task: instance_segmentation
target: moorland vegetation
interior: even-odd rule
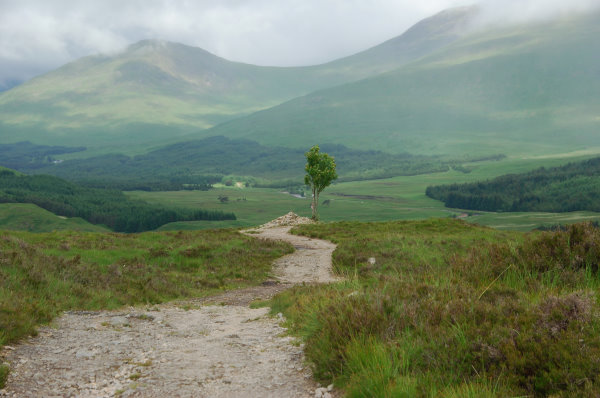
[[[600,393],[600,363],[597,359],[600,352],[598,291],[600,287],[600,231],[590,224],[577,224],[556,232],[530,233],[502,232],[457,221],[439,220],[374,223],[345,222],[295,227],[294,233],[331,240],[338,244],[333,257],[335,272],[346,277],[346,282],[323,286],[301,286],[283,293],[273,300],[272,313],[284,312],[292,330],[306,341],[306,356],[313,363],[314,376],[326,383],[333,381],[351,397],[455,397],[544,396],[593,397]]]
[[[288,244],[250,238],[232,230],[212,230],[208,231],[149,232],[140,234],[93,233],[67,231],[46,233],[0,232],[0,346],[34,333],[37,325],[49,322],[64,310],[87,310],[110,309],[133,304],[150,305],[180,298],[202,297],[214,292],[256,284],[267,278],[271,271],[271,261],[293,250]]]

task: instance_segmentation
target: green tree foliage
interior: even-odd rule
[[[209,220],[228,220],[235,219],[235,214],[217,211],[173,209],[164,208],[141,201],[131,200],[120,191],[103,189],[86,188],[66,181],[56,177],[46,175],[20,176],[5,169],[0,175],[0,203],[32,203],[51,212],[61,216],[82,218],[93,224],[101,224],[119,232],[138,232],[155,229],[167,223],[178,221]]]
[[[527,173],[504,175],[488,181],[464,184],[457,184],[427,187],[426,196],[443,201],[447,207],[489,211],[540,211],[545,212],[600,211],[600,203],[597,199],[600,195],[600,157],[585,161],[570,163],[564,166],[552,168],[541,168]]]
[[[16,144],[0,144],[0,165],[29,174],[49,174],[90,187],[122,190],[167,191],[187,189],[207,190],[214,183],[221,182],[223,176],[232,175],[261,177],[260,185],[286,188],[290,185],[297,186],[302,180],[302,167],[305,161],[303,149],[264,146],[253,141],[216,136],[169,145],[144,154],[131,157],[120,154],[108,154],[82,159],[69,159],[62,161],[58,155],[82,149],[35,145],[24,142]],[[326,144],[321,146],[321,150],[334,156],[337,164],[344,172],[339,181],[365,180],[406,175],[416,175],[447,171],[451,165],[455,170],[458,162],[436,156],[412,155],[407,153],[393,154],[383,152],[352,149],[341,145]],[[460,163],[495,159],[499,156],[460,159]]]
[[[305,154],[307,161],[305,168],[306,173],[304,181],[306,185],[310,186],[312,193],[312,202],[311,206],[312,210],[312,218],[317,221],[318,217],[318,212],[317,210],[319,194],[337,178],[335,159],[326,153],[320,153],[319,145],[315,145]]]

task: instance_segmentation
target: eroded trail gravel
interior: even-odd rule
[[[253,231],[253,235],[261,238],[286,240],[296,247],[296,252],[277,260],[274,270],[276,277],[262,286],[233,291],[207,299],[165,304],[151,308],[93,312],[70,312],[59,318],[53,327],[42,327],[38,336],[13,348],[9,347],[2,352],[3,360],[10,363],[11,371],[6,388],[0,392],[0,396],[39,397],[313,397],[317,387],[303,361],[302,347],[295,345],[290,337],[283,336],[285,329],[279,326],[280,319],[268,317],[266,308],[250,309],[247,304],[256,299],[268,298],[296,283],[305,282],[325,283],[335,280],[331,273],[331,254],[336,246],[328,242],[289,235],[290,227],[273,225]]]

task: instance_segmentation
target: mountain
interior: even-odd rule
[[[353,148],[429,154],[487,154],[498,153],[532,155],[600,147],[600,40],[600,12],[586,15],[572,15],[540,24],[480,29],[414,62],[384,74],[356,82],[318,91],[255,114],[225,123],[202,133],[208,136],[217,135],[255,140],[262,144],[306,148],[316,143],[340,143]]]
[[[37,144],[103,146],[110,150],[134,152],[161,142],[175,142],[180,137],[253,112],[280,104],[285,101],[316,90],[358,80],[397,68],[456,40],[466,29],[468,20],[474,13],[474,8],[460,8],[444,12],[420,22],[401,36],[361,53],[326,64],[308,67],[263,67],[228,61],[198,48],[155,40],[146,40],[133,45],[120,54],[109,56],[91,56],[83,58],[0,94],[0,140],[5,143],[28,140]]]

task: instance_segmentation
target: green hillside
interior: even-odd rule
[[[600,12],[590,15],[565,18],[539,25],[514,27],[497,30],[478,31],[416,62],[383,75],[313,93],[262,112],[219,125],[203,134],[253,139],[263,144],[302,147],[315,143],[341,142],[350,147],[400,152],[438,154],[501,153],[523,155],[541,154],[600,147],[600,119],[597,114],[600,107],[600,41]]]
[[[108,232],[109,230],[101,226],[91,224],[80,218],[69,218],[56,215],[33,204],[9,203],[2,203],[0,206],[0,230],[15,230],[35,232],[48,232],[62,230],[66,230],[88,232]]]
[[[4,142],[31,141],[36,144],[101,146],[107,152],[117,149],[129,153],[140,153],[153,144],[176,141],[180,137],[234,118],[276,105],[282,102],[315,90],[357,80],[396,68],[453,41],[458,37],[472,9],[460,9],[439,14],[418,24],[404,35],[365,52],[328,64],[310,67],[263,67],[228,61],[200,49],[179,44],[152,40],[141,41],[115,56],[90,56],[71,63],[13,89],[0,94],[0,140]]]

